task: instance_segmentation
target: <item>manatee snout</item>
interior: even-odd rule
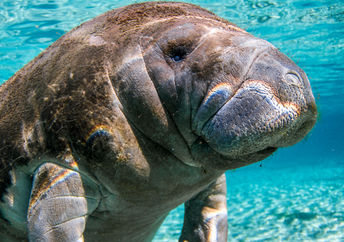
[[[259,51],[249,51],[244,54],[241,48],[240,57],[235,59],[242,61],[235,64],[247,70],[244,75],[240,76],[241,83],[236,86],[229,82],[220,83],[209,90],[198,110],[193,121],[193,128],[202,141],[217,153],[232,160],[244,160],[248,162],[254,162],[265,158],[271,154],[279,147],[289,146],[301,140],[311,129],[314,125],[317,113],[314,99],[307,76],[297,65],[271,45],[262,45]],[[237,57],[233,51],[230,55]],[[222,57],[226,60],[231,58]]]

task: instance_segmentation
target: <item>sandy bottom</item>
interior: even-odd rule
[[[344,162],[330,162],[305,166],[292,165],[284,168],[271,166],[263,164],[263,168],[255,165],[227,173],[228,191],[228,205],[229,241],[344,241]],[[183,206],[180,206],[169,215],[155,237],[154,241],[177,241],[182,227],[183,217]]]

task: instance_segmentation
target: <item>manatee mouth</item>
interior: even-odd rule
[[[303,130],[301,135],[297,134],[304,122],[300,115],[300,109],[297,104],[289,102],[282,102],[277,98],[273,89],[263,81],[250,80],[243,83],[234,94],[228,86],[224,85],[220,91],[215,92],[202,103],[198,112],[195,116],[193,126],[195,133],[205,141],[211,149],[225,157],[238,160],[247,159],[250,161],[263,159],[270,155],[277,150],[277,147],[287,146],[298,142],[310,129]],[[210,111],[210,115],[206,116],[206,110]]]
[[[264,149],[257,152],[256,153],[260,155],[270,155],[275,152],[278,148],[276,147],[268,147]]]
[[[261,150],[256,151],[249,154],[247,154],[237,157],[232,157],[227,155],[223,155],[209,146],[209,145],[203,138],[199,137],[196,142],[195,141],[191,147],[191,151],[193,158],[199,162],[202,166],[207,167],[218,169],[226,170],[230,169],[234,169],[251,164],[252,163],[260,161],[265,159],[274,153],[278,148],[276,147],[267,147]]]

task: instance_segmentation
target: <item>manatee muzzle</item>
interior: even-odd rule
[[[269,155],[278,147],[290,145],[299,141],[309,130],[308,128],[304,129],[305,120],[301,114],[301,109],[296,103],[288,102],[282,102],[276,95],[274,90],[268,83],[257,80],[247,80],[234,92],[229,84],[219,85],[212,89],[201,105],[194,119],[193,126],[195,133],[201,137],[214,151],[224,156],[236,159],[242,157],[255,153]]]

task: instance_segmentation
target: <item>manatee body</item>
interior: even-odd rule
[[[316,107],[309,82],[304,72],[271,44],[252,35],[206,10],[190,4],[157,2],[137,4],[110,11],[77,27],[59,39],[0,87],[0,237],[5,241],[133,241],[150,241],[170,210],[185,202],[184,223],[180,241],[227,241],[226,183],[224,173],[227,169],[235,169],[266,158],[278,148],[291,145],[301,140],[312,128],[316,119]]]

